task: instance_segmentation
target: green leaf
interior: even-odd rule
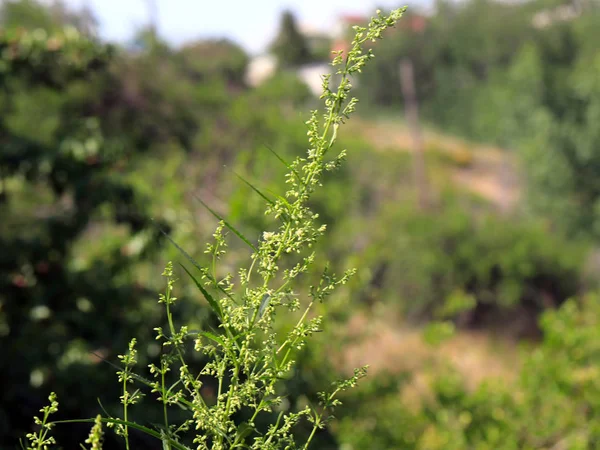
[[[302,179],[296,170],[288,163],[277,153],[271,148],[269,146],[265,145],[264,146],[281,162],[282,162],[289,171],[293,172],[300,182],[302,183]]]
[[[133,372],[130,372],[130,376],[140,382],[150,387],[154,386],[154,382],[143,377]],[[92,351],[90,353],[100,359],[105,363],[108,364],[120,372],[124,368],[117,365],[106,359],[100,355]],[[99,399],[97,399],[100,406],[107,416],[111,417],[104,408]]]
[[[158,227],[160,231],[179,251],[185,257],[202,273],[222,292],[230,298],[233,299],[232,295],[220,286],[218,282],[201,266],[182,248],[163,230]],[[184,267],[187,273],[191,275]],[[192,275],[192,279],[196,280]],[[203,290],[203,287],[199,288]]]
[[[246,422],[242,422],[238,427],[235,442],[244,442],[245,438],[250,435],[254,431],[254,427],[253,427]]]
[[[236,235],[244,242],[253,250],[257,252],[258,250],[255,245],[250,242],[247,238],[232,225],[218,213],[212,209],[204,202],[198,197],[195,197],[209,212],[219,220],[223,222],[228,229],[229,229]]]
[[[225,342],[218,336],[212,333],[208,332],[201,332],[203,331],[197,333],[200,335],[206,337],[206,338],[215,342],[220,345],[224,348],[226,347]]]
[[[126,421],[118,419],[100,418],[103,423],[119,425],[123,425],[138,430],[157,439],[162,440],[163,438],[160,433],[147,427],[138,424],[134,422]],[[63,420],[51,422],[53,424],[85,423],[95,423],[95,419],[74,419],[72,420]],[[178,450],[191,450],[190,448],[171,439],[166,438],[172,447]]]
[[[183,269],[194,282],[205,298],[209,304],[211,308],[219,318],[219,319],[223,320],[223,314],[219,303],[202,285],[189,271],[183,264],[180,264]]]
[[[234,172],[235,175],[243,182],[247,185],[253,190],[266,201],[270,204],[274,206],[274,202],[269,198],[265,195],[257,188],[238,174]]]
[[[157,225],[155,223],[155,225],[164,236],[170,241],[172,245],[176,247],[180,253],[190,261],[196,268],[202,272],[204,272],[203,268],[180,246],[161,228]]]
[[[257,320],[261,319],[269,303],[271,296],[268,294],[264,294],[259,307]]]
[[[107,411],[101,402],[102,401],[98,398],[97,397],[97,401],[101,409],[107,417],[112,418],[112,415],[107,412]]]

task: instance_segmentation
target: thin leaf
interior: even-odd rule
[[[219,336],[215,334],[208,332],[198,332],[198,334],[220,345],[224,352],[233,360],[235,360],[235,355],[228,347],[223,339]],[[236,347],[240,350],[240,346],[235,338],[231,333],[231,337],[233,337],[233,341]]]
[[[155,225],[164,236],[170,241],[172,245],[176,247],[180,253],[190,261],[199,271],[204,272],[203,268],[180,246],[161,228],[157,225],[155,223]]]
[[[255,245],[250,242],[247,238],[232,225],[222,216],[212,209],[203,201],[199,197],[195,196],[196,199],[214,216],[219,220],[223,222],[225,226],[229,229],[236,235],[244,242],[253,250],[257,252],[258,250]]]
[[[163,438],[161,434],[147,427],[138,424],[134,422],[131,422],[118,419],[113,419],[101,418],[100,420],[104,423],[110,424],[123,425],[135,429],[153,437],[157,439],[162,440]],[[71,420],[63,420],[51,422],[53,424],[85,423],[94,423],[96,419],[73,419]],[[191,450],[190,448],[171,439],[167,438],[170,445],[174,448],[180,450]]]
[[[251,425],[246,422],[242,422],[238,427],[236,435],[235,444],[233,448],[242,447],[244,446],[245,438],[251,434],[256,430]]]
[[[174,383],[167,389],[167,393],[170,393],[178,384],[183,383],[181,379],[179,379]]]
[[[138,381],[150,387],[154,386],[155,382],[147,379],[135,373],[130,372],[130,376],[131,376]],[[119,371],[123,370],[123,368],[117,365],[106,359],[100,355],[92,351],[91,353],[103,361]],[[101,404],[100,405],[107,415],[110,416],[104,409]],[[101,402],[98,400],[99,404]]]
[[[106,416],[112,418],[112,415],[108,413],[108,412],[105,408],[101,402],[99,398],[97,398],[97,401],[100,407]]]
[[[183,264],[180,264],[183,269],[194,282],[205,298],[209,304],[211,308],[217,315],[219,319],[223,320],[223,314],[219,303],[202,285],[189,271]]]
[[[130,372],[130,376],[149,387],[154,387],[155,382],[149,380],[135,373]],[[183,399],[179,399],[176,404],[181,408],[185,410],[193,409],[193,405],[190,401]],[[98,403],[100,407],[107,417],[113,418],[112,416],[105,408],[99,399],[97,399]],[[121,368],[111,362],[107,360],[103,359],[103,361],[121,371]],[[171,389],[181,382],[179,379],[175,384],[170,387],[168,391],[170,392]]]
[[[219,285],[219,283],[190,255],[180,246],[163,230],[159,226],[155,224],[155,225],[164,236],[170,241],[172,245],[176,247],[181,254],[187,259],[204,275],[222,292],[230,298],[233,299],[230,293],[229,293]],[[184,268],[188,274],[190,273]]]
[[[210,329],[214,331],[214,333],[205,332],[197,330],[187,333],[186,336],[190,336],[195,335],[195,336],[202,335],[216,342],[225,348],[225,343],[220,337],[217,331],[212,328]],[[223,327],[228,335],[229,339],[230,337],[238,350],[242,350],[238,341],[242,339],[249,331],[239,333],[234,335],[227,326],[223,323]],[[234,358],[233,354],[230,352],[230,357]]]
[[[292,208],[291,204],[288,202],[286,198],[280,195],[276,194],[275,194],[279,200],[280,200],[290,209]]]
[[[271,148],[269,146],[265,145],[264,146],[281,162],[282,162],[289,171],[293,172],[300,182],[302,183],[302,179],[296,170],[288,163],[277,153]]]
[[[210,340],[211,340],[222,346],[224,348],[226,347],[225,342],[218,336],[212,333],[206,332],[199,332],[198,334],[203,336]]]
[[[269,303],[271,296],[268,294],[264,294],[259,307],[257,320],[261,319]]]
[[[254,185],[235,172],[233,173],[243,182],[253,190],[266,201],[270,204],[274,206],[274,202],[264,194]]]
[[[180,264],[183,269],[194,282],[199,289],[202,293],[209,304],[211,308],[217,315],[223,324],[226,331],[234,340],[235,344],[239,349],[239,345],[235,339],[233,333],[231,333],[230,329],[225,325],[224,316],[220,305],[204,287],[189,271],[186,267]],[[231,295],[223,289],[217,284],[217,287],[228,296],[232,299],[234,298]]]

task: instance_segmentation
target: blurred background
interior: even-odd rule
[[[600,7],[598,0],[443,0],[411,4],[402,21],[373,46],[376,58],[355,83],[359,114],[346,124],[340,146],[348,149],[348,163],[329,179],[312,204],[329,228],[320,250],[338,271],[357,266],[356,278],[322,307],[328,326],[299,357],[299,368],[282,383],[290,409],[301,407],[334,379],[365,363],[371,366],[369,378],[347,395],[330,428],[318,435],[314,449],[600,449],[600,298],[596,295],[600,261]],[[394,1],[332,0],[199,2],[191,0],[2,0],[0,12],[0,448],[15,448],[52,390],[60,396],[59,418],[92,417],[103,410],[118,415],[120,390],[113,364],[132,336],[138,338],[142,367],[160,354],[151,329],[164,323],[163,310],[156,302],[164,262],[181,258],[162,236],[160,228],[200,261],[216,222],[196,199],[200,197],[251,237],[267,226],[262,202],[235,174],[279,193],[285,169],[268,148],[290,160],[306,151],[306,113],[319,105],[321,75],[330,71],[331,51],[347,48],[354,24],[365,25],[375,10],[403,6]],[[178,320],[199,328],[215,319],[183,278],[178,284]],[[55,428],[62,449],[80,448],[89,427]],[[161,404],[148,401],[132,415],[143,424],[157,422]],[[232,254],[244,258],[245,249],[232,242]],[[120,442],[107,435],[107,449],[120,448]],[[156,448],[140,439],[135,448]]]

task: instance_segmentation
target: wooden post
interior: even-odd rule
[[[406,118],[413,142],[413,173],[415,186],[417,193],[418,206],[422,209],[427,209],[430,205],[430,201],[425,159],[425,151],[424,144],[419,122],[418,100],[415,87],[413,65],[409,59],[403,59],[400,64],[400,74],[402,91],[404,99]]]

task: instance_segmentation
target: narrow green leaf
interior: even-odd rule
[[[130,374],[133,378],[149,387],[153,387],[155,383],[135,373],[131,372]],[[179,399],[176,404],[181,408],[185,410],[193,409],[193,404],[187,400],[183,399]],[[107,417],[112,418],[112,416],[105,408],[99,399],[97,399],[99,405],[102,410]],[[103,360],[108,364],[120,370],[122,369],[107,360]],[[175,386],[181,382],[181,380],[179,380],[168,389],[169,393]]]
[[[154,382],[143,377],[135,373],[130,372],[130,376],[149,387],[152,387],[154,384]],[[106,359],[100,355],[92,351],[91,353],[95,356],[100,359],[107,364],[120,371],[124,368],[117,365]],[[108,416],[110,416],[103,407],[99,399],[98,401],[101,407]]]
[[[103,423],[119,425],[123,425],[135,429],[153,437],[157,439],[162,440],[163,438],[161,434],[149,428],[138,424],[134,422],[127,421],[116,419],[100,418]],[[63,420],[51,422],[53,424],[85,423],[94,423],[96,419],[73,419],[71,420]],[[171,439],[167,438],[170,445],[174,448],[180,450],[191,450],[190,448]]]
[[[264,314],[265,311],[269,303],[271,296],[268,294],[264,294],[259,307],[257,320],[260,320]]]
[[[245,441],[246,437],[253,433],[255,429],[251,425],[246,422],[242,422],[238,427],[235,442],[237,443],[236,446],[237,447],[241,446]]]
[[[220,345],[223,351],[233,360],[235,360],[235,355],[228,347],[223,339],[219,336],[215,334],[208,332],[198,332],[198,334],[205,337],[210,340]],[[231,335],[233,337],[233,341],[237,348],[240,349],[240,347],[235,338],[235,336]]]
[[[253,250],[257,252],[258,250],[255,245],[250,242],[247,238],[232,225],[222,216],[212,209],[203,201],[197,196],[195,198],[214,216],[225,224],[225,226],[235,234]]]
[[[203,268],[180,246],[161,228],[157,225],[155,223],[155,225],[164,236],[170,241],[172,245],[176,247],[181,254],[193,264],[196,268],[202,272],[203,272]]]
[[[180,264],[183,269],[194,282],[205,298],[209,304],[211,308],[217,315],[219,319],[223,320],[223,314],[219,303],[202,285],[189,271],[183,264]]]
[[[293,172],[300,182],[302,183],[302,179],[296,170],[288,163],[276,152],[273,149],[266,145],[263,145],[281,162],[282,162],[289,171]]]
[[[292,211],[292,206],[285,197],[282,196],[270,190],[269,191],[269,192],[282,202],[286,207],[287,211],[283,213],[283,217],[284,216],[286,220],[289,220],[289,215],[288,211]]]
[[[266,201],[273,206],[274,202],[264,194],[254,185],[235,172],[233,173],[243,182],[247,185]]]
[[[224,348],[226,347],[225,342],[218,336],[212,333],[206,332],[199,332],[198,334],[205,337],[210,340],[214,341],[215,342]]]
[[[286,198],[280,195],[276,194],[275,194],[279,200],[280,200],[285,204],[288,209],[291,209],[292,207],[290,203],[288,202]]]
[[[105,408],[101,402],[102,401],[98,398],[97,397],[97,401],[101,409],[107,417],[112,418],[112,415],[108,413],[108,412]]]
[[[180,384],[181,384],[184,382],[180,379],[179,379],[168,388],[167,391],[169,393],[177,386]]]
[[[202,273],[222,292],[230,298],[233,299],[230,293],[224,290],[219,284],[203,267],[198,264],[194,258],[190,256],[187,252],[172,239],[166,232],[156,225],[159,230],[178,250],[183,256],[187,259]],[[190,273],[184,268],[188,274]]]

